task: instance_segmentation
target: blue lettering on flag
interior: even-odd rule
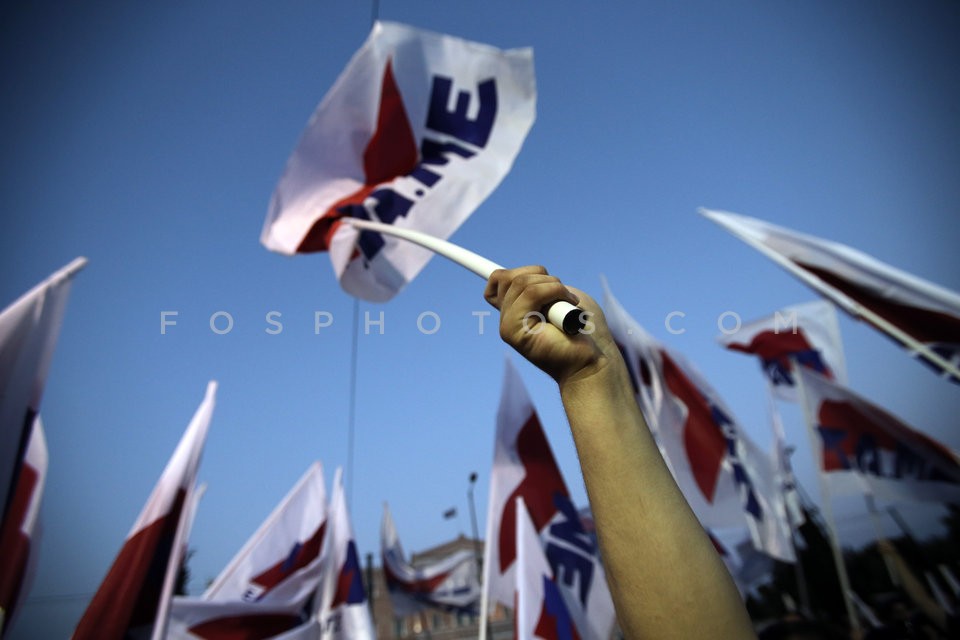
[[[449,77],[433,76],[426,126],[433,131],[482,148],[487,144],[496,118],[498,103],[496,83],[492,78],[477,84],[479,106],[475,120],[467,116],[471,94],[462,91],[457,94],[454,111],[447,111],[447,105],[452,91],[453,81]],[[451,140],[441,142],[425,136],[420,145],[421,159],[409,175],[428,189],[434,187],[444,176],[431,168],[447,165],[452,154],[467,160],[477,153]],[[389,186],[385,186],[374,191],[367,197],[377,202],[372,207],[377,221],[391,225],[399,217],[406,216],[415,203]],[[373,260],[386,244],[381,234],[369,231],[361,231],[357,242],[359,249],[367,261]],[[370,219],[371,215],[364,205],[354,204],[337,209],[344,216]],[[424,190],[416,189],[417,198],[426,194]]]

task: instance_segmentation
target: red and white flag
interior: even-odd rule
[[[395,23],[377,22],[368,38],[315,110],[275,189],[260,238],[264,247],[285,254],[328,251],[341,286],[352,295],[375,302],[390,299],[425,266],[432,253],[409,242],[367,231],[361,233],[338,221],[344,216],[364,218],[422,232],[447,239],[488,196],[508,173],[534,120],[536,95],[531,49],[504,50]]]
[[[856,318],[865,320],[903,345],[936,369],[956,382],[960,382],[960,294],[893,267],[849,246],[800,233],[756,219],[736,214],[701,209],[701,213],[766,255]]]
[[[6,504],[19,468],[34,418],[38,412],[47,374],[59,334],[73,278],[86,263],[86,258],[77,258],[44,280],[0,312],[0,499]],[[0,558],[0,574],[8,564]]]
[[[201,597],[180,597],[173,599],[168,638],[186,640],[234,637],[271,639],[318,638],[320,633],[317,597],[324,563],[323,552],[328,524],[322,465],[315,461]]]
[[[761,367],[776,397],[791,402],[798,402],[793,362],[798,363],[846,385],[846,370],[835,307],[829,301],[821,300],[787,307],[776,312],[771,316],[744,324],[735,332],[719,336],[718,341],[727,349],[758,356]]]
[[[362,569],[346,501],[342,478],[342,469],[338,468],[334,476],[328,519],[329,525],[325,565],[320,594],[320,618],[323,640],[373,640],[376,636],[370,612],[369,603],[362,580]]]
[[[395,616],[401,617],[416,614],[427,606],[452,611],[475,612],[480,598],[480,589],[474,551],[460,550],[429,564],[415,566],[407,560],[389,509],[385,503],[381,531],[381,549],[383,569]]]
[[[516,497],[523,499],[555,576],[560,592],[582,638],[608,638],[616,620],[597,543],[585,530],[580,515],[574,506],[539,419],[521,378],[511,362],[507,360],[498,414],[493,466],[490,481],[484,573],[484,583],[489,599],[512,607],[517,580]]]
[[[129,636],[161,638],[165,635],[166,613],[182,558],[185,523],[196,481],[196,476],[214,407],[217,384],[210,381],[204,397],[119,553],[72,635],[75,640],[118,640]]]
[[[541,545],[540,537],[532,522],[521,497],[517,497],[515,502],[517,563],[516,580],[516,630],[515,637],[519,640],[579,640],[580,636],[567,608],[558,586],[554,579],[554,574]]]
[[[0,569],[0,637],[10,628],[19,602],[28,589],[32,567],[36,559],[35,547],[41,501],[47,473],[48,455],[46,440],[39,414],[34,419],[26,449],[13,490],[10,506],[0,528],[0,555],[3,565]]]
[[[774,461],[747,436],[721,398],[693,366],[650,336],[625,310],[607,288],[605,295],[606,316],[613,336],[620,348],[632,379],[640,408],[678,485],[703,526],[709,528],[748,527],[758,549],[785,561],[793,561],[795,557],[790,539],[790,528],[784,517],[786,511],[778,485]]]
[[[927,435],[909,426],[893,415],[850,390],[810,371],[802,370],[800,374],[805,414],[816,435],[814,453],[832,493],[845,494],[867,493],[891,501],[930,501],[960,504],[960,464],[956,453]]]
[[[321,555],[327,530],[327,500],[322,467],[319,462],[314,462],[204,593],[202,599],[221,602],[247,601],[281,605],[301,600],[304,594],[312,594],[318,589],[321,572]]]

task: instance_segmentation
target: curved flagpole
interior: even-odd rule
[[[345,217],[340,219],[357,229],[377,232],[410,241],[458,264],[484,279],[489,279],[492,272],[503,267],[473,252],[452,243],[418,231],[351,217]],[[557,301],[550,305],[545,315],[549,322],[569,335],[574,335],[586,329],[588,316],[585,311],[565,301]]]

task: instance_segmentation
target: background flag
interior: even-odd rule
[[[302,600],[304,595],[314,593],[319,585],[321,566],[321,553],[327,529],[327,501],[322,466],[319,462],[314,462],[216,579],[203,594],[203,599],[224,602],[241,601],[285,604]]]
[[[34,417],[27,446],[14,488],[9,510],[0,528],[0,557],[2,564],[0,571],[0,637],[11,626],[20,600],[27,591],[31,570],[36,556],[34,549],[41,501],[48,467],[48,452],[40,415]]]
[[[314,112],[275,189],[260,240],[270,250],[287,254],[328,250],[337,276],[346,291],[365,300],[382,301],[391,298],[424,267],[432,252],[405,241],[366,231],[360,232],[337,221],[342,216],[362,217],[447,239],[499,184],[511,167],[534,120],[536,93],[531,49],[501,51],[493,47],[390,22],[377,22],[368,38]]]
[[[512,607],[517,580],[516,521],[516,497],[523,499],[551,566],[558,577],[557,585],[582,638],[607,638],[616,620],[597,544],[584,528],[579,512],[575,509],[538,417],[520,376],[512,364],[507,360],[498,414],[493,466],[491,474],[484,565],[485,589],[489,598]]]
[[[516,639],[521,640],[580,640],[579,635],[554,578],[553,572],[544,553],[538,533],[529,516],[522,497],[515,499],[517,564],[516,579]]]
[[[425,607],[433,607],[448,610],[475,612],[480,596],[480,590],[474,551],[461,550],[427,565],[414,567],[406,558],[389,509],[385,503],[381,532],[381,549],[384,574],[393,606],[394,615],[401,617],[416,614]]]
[[[695,369],[680,356],[659,343],[631,318],[607,288],[605,292],[605,306],[609,327],[623,354],[632,378],[640,407],[681,490],[703,526],[710,528],[748,527],[757,548],[779,559],[791,562],[795,559],[789,525],[782,516],[786,513],[778,486],[774,461],[746,435],[720,397]]]
[[[320,617],[323,640],[372,640],[376,637],[370,612],[368,599],[363,584],[361,566],[346,501],[342,478],[342,468],[337,468],[334,478],[328,517],[329,529],[325,565],[320,594]]]
[[[784,308],[767,317],[744,324],[733,334],[721,334],[718,339],[721,345],[730,350],[755,355],[760,359],[761,368],[777,398],[792,402],[798,401],[793,369],[795,361],[843,384],[847,383],[846,370],[835,307],[830,301],[820,300]]]
[[[856,318],[863,319],[904,345],[908,350],[921,356],[937,370],[951,376],[955,382],[960,382],[960,294],[934,284],[888,265],[846,245],[803,234],[756,219],[731,213],[701,209],[701,213],[766,255]]]
[[[12,489],[30,433],[34,417],[38,412],[47,374],[61,326],[73,277],[86,263],[86,258],[77,258],[23,295],[0,313],[0,498],[4,517],[9,508]],[[0,567],[7,566],[7,562],[0,562]]]
[[[800,370],[805,411],[818,438],[814,438],[816,459],[820,460],[822,471],[832,493],[867,493],[892,501],[909,500],[960,503],[960,464],[955,453],[939,442],[907,425],[891,414],[850,390],[808,370]]]
[[[138,637],[162,637],[166,620],[157,614],[164,609],[172,594],[174,580],[181,561],[182,531],[214,406],[217,384],[211,381],[207,387],[206,394],[110,569],[86,610],[73,635],[74,640],[117,640],[134,635]]]

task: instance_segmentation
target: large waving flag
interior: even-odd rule
[[[846,385],[846,370],[836,313],[834,305],[825,299],[784,308],[767,317],[744,324],[736,332],[719,336],[718,341],[728,349],[757,356],[760,360],[761,367],[776,397],[791,402],[798,401],[794,376],[794,363],[810,368],[827,377]]]
[[[312,594],[318,589],[321,571],[321,554],[327,529],[327,501],[322,466],[319,462],[314,462],[204,593],[202,599],[221,602],[247,601],[274,604],[285,604],[301,600],[304,594]]]
[[[489,598],[506,606],[513,606],[518,570],[516,540],[516,498],[522,498],[539,537],[567,608],[582,638],[608,638],[613,627],[615,616],[598,547],[585,530],[580,516],[570,499],[570,495],[531,400],[517,371],[508,359],[506,367],[497,419],[497,427],[489,494],[484,575],[485,592]]]
[[[893,338],[933,367],[956,382],[960,382],[960,294],[934,284],[881,262],[870,256],[848,246],[797,232],[749,217],[731,213],[701,209],[701,213],[766,255],[856,318],[864,320]]]
[[[327,537],[326,565],[320,593],[320,617],[323,640],[372,640],[376,637],[367,596],[363,586],[361,566],[346,501],[342,478],[342,469],[337,468],[334,479],[328,517],[329,533]]]
[[[215,404],[216,382],[209,382],[206,394],[110,569],[86,610],[73,635],[74,640],[117,640],[131,636],[161,638],[165,635],[166,611],[180,564],[184,538],[184,530],[203,448]]]
[[[516,640],[580,640],[579,635],[554,578],[554,573],[544,553],[539,535],[530,518],[521,496],[515,499],[517,564],[516,579]]]
[[[505,178],[534,120],[536,93],[531,49],[503,50],[390,22],[377,22],[368,38],[314,112],[275,189],[260,240],[268,249],[286,254],[328,250],[337,276],[346,291],[365,300],[382,301],[391,298],[424,267],[432,253],[408,242],[366,231],[361,233],[337,221],[344,216],[366,218],[447,239]]]
[[[0,528],[5,544],[0,549],[0,635],[2,635],[15,611],[17,597],[21,590],[30,550],[31,528],[24,528],[23,511],[13,514],[10,510],[16,505],[23,507],[24,494],[15,495],[15,485],[19,484],[25,492],[31,480],[23,475],[24,454],[31,440],[48,371],[59,334],[73,278],[86,263],[86,258],[77,258],[28,291],[0,313]],[[34,486],[34,496],[39,500],[43,482]]]
[[[822,471],[832,493],[868,493],[892,501],[933,501],[960,504],[960,465],[957,454],[938,441],[907,425],[893,415],[850,390],[813,372],[802,370],[800,376],[804,396],[802,400],[808,420],[817,435],[815,455],[820,461]]]
[[[236,601],[212,601],[199,598],[179,598],[174,598],[166,640],[315,640],[320,637],[320,622],[309,614],[309,596],[284,604],[272,604],[260,602]]]
[[[480,596],[480,590],[475,556],[472,551],[464,550],[458,551],[427,565],[415,567],[407,560],[389,509],[385,503],[381,531],[381,549],[383,569],[395,616],[401,617],[415,614],[427,606],[446,610],[475,612]]]
[[[606,314],[611,331],[620,348],[632,378],[639,405],[682,492],[703,526],[710,528],[748,527],[758,549],[787,562],[795,559],[785,507],[778,487],[776,469],[772,459],[746,435],[720,397],[693,366],[650,336],[625,310],[607,288],[605,295]]]

